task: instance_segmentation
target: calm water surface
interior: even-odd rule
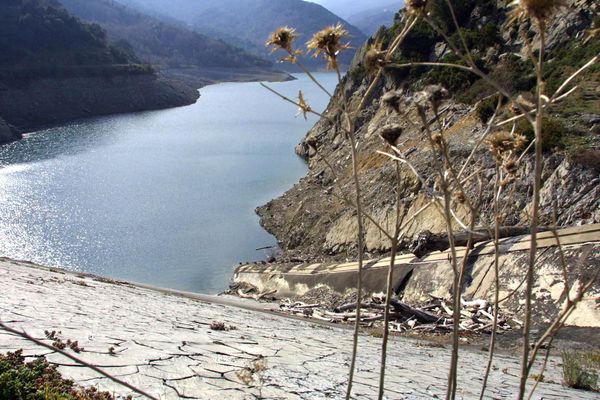
[[[254,209],[284,191],[307,172],[305,163],[294,154],[294,147],[316,120],[295,117],[296,109],[268,92],[256,83],[228,83],[203,88],[198,102],[190,107],[90,119],[34,133],[26,139],[0,148],[0,255],[171,288],[201,292],[218,292],[226,287],[234,266],[240,261],[263,259],[266,252],[254,250],[277,242],[259,226]],[[328,98],[304,78],[295,81],[271,85],[293,98],[301,88],[313,108],[323,110]],[[335,76],[321,73],[320,78],[331,91],[335,85]]]

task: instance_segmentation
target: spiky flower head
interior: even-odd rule
[[[428,1],[429,0],[406,0],[405,3],[405,9],[408,14],[415,15],[423,15],[425,12]]]
[[[295,39],[299,36],[294,28],[291,28],[287,26],[277,28],[272,34],[271,34],[266,42],[265,46],[271,46],[272,48],[271,52],[273,53],[279,50],[282,50],[290,54],[279,61],[283,62],[286,61],[294,63],[296,62],[296,56],[301,53],[297,50],[294,50],[293,46]]]
[[[509,166],[508,170],[514,170],[513,166],[507,164],[516,151],[523,147],[527,140],[524,136],[504,131],[500,131],[491,135],[486,141],[492,153],[495,157],[497,162]]]
[[[312,38],[307,43],[307,48],[313,51],[313,57],[317,58],[320,54],[328,61],[328,69],[338,69],[337,56],[343,50],[350,48],[349,44],[343,44],[342,41],[349,36],[348,31],[339,23],[334,26],[330,26],[314,34]]]
[[[365,67],[370,73],[375,72],[384,67],[390,62],[387,59],[387,51],[383,50],[382,51],[383,43],[378,41],[369,47],[365,55],[364,61]]]
[[[380,133],[381,138],[389,145],[393,147],[396,146],[399,138],[403,132],[402,126],[395,124],[393,125],[389,125],[383,128]]]
[[[392,109],[397,112],[400,112],[400,108],[402,104],[403,98],[404,98],[402,90],[394,90],[386,92],[382,97],[382,100],[384,104]]]
[[[414,100],[417,105],[421,107],[425,107],[425,103],[429,103],[436,114],[443,101],[451,97],[450,92],[446,89],[440,85],[428,85],[421,91],[416,94]]]
[[[510,13],[511,21],[519,20],[527,18],[535,20],[540,25],[545,25],[558,9],[565,6],[566,4],[565,0],[514,0],[508,5],[514,9]]]

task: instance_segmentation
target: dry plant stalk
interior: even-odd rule
[[[345,31],[339,26],[329,28],[315,35],[309,46],[315,50],[315,55],[324,55],[330,68],[337,73],[341,89],[340,105],[342,118],[321,115],[307,105],[301,94],[297,102],[277,93],[283,99],[297,105],[303,114],[312,113],[327,120],[344,134],[350,147],[352,174],[355,190],[354,199],[345,191],[336,176],[335,165],[320,152],[316,140],[309,138],[307,143],[332,172],[339,193],[334,195],[356,210],[358,223],[357,241],[359,266],[357,281],[358,295],[352,357],[346,397],[350,399],[355,368],[360,320],[364,231],[363,222],[366,218],[389,240],[391,255],[388,269],[378,398],[382,400],[384,392],[390,306],[393,293],[393,270],[398,247],[407,227],[421,212],[433,206],[444,220],[450,246],[450,261],[453,272],[453,309],[452,356],[448,374],[447,399],[456,398],[459,351],[459,328],[461,304],[461,291],[476,225],[483,226],[492,236],[495,251],[494,264],[493,318],[488,360],[479,398],[484,397],[494,355],[500,303],[506,299],[500,299],[499,250],[501,207],[502,195],[515,180],[519,164],[527,152],[534,146],[534,183],[530,221],[531,245],[528,269],[523,283],[526,308],[522,355],[522,365],[518,398],[524,399],[527,380],[539,350],[545,342],[552,339],[587,291],[599,279],[597,274],[579,285],[576,296],[569,298],[570,288],[565,266],[563,266],[567,304],[545,333],[530,350],[531,302],[535,274],[540,200],[543,135],[542,122],[546,108],[561,101],[575,91],[575,87],[568,89],[571,82],[598,61],[597,55],[564,81],[552,96],[547,96],[543,78],[545,31],[549,20],[563,4],[558,0],[514,1],[508,17],[511,23],[528,19],[538,32],[538,54],[534,61],[536,92],[532,102],[524,101],[520,96],[507,91],[476,64],[464,36],[450,0],[443,0],[448,7],[459,41],[453,41],[428,13],[426,0],[407,1],[402,30],[386,50],[381,42],[376,42],[366,51],[364,64],[372,77],[366,91],[360,98],[357,107],[352,111],[335,56],[347,46],[340,43]],[[450,94],[441,86],[430,86],[413,96],[412,104],[401,104],[403,93],[391,92],[384,94],[381,101],[395,111],[402,120],[425,133],[437,177],[434,187],[429,187],[421,172],[400,150],[399,140],[403,132],[400,127],[382,127],[379,133],[389,151],[379,151],[394,163],[396,171],[396,215],[393,229],[387,229],[365,210],[361,203],[361,184],[357,170],[356,121],[358,113],[366,107],[386,71],[417,66],[454,68],[472,73],[493,88],[512,105],[516,116],[497,121],[502,104],[500,100],[484,132],[462,165],[455,165],[439,109]],[[430,62],[415,62],[400,64],[392,62],[403,41],[420,19],[445,40],[447,45],[462,63]],[[484,189],[477,166],[476,152],[485,143],[496,162],[491,215],[482,215],[481,193]],[[403,167],[421,183],[421,191],[430,201],[414,215],[400,214],[402,184],[399,173]],[[524,151],[525,138],[515,131],[515,121],[525,119],[533,127],[535,138]],[[465,251],[459,251],[453,240],[454,225],[460,225],[469,234]],[[460,219],[454,207],[455,202],[465,205],[469,215],[466,222]],[[420,121],[414,123],[404,110],[411,105],[416,109]],[[480,184],[476,193],[469,192],[465,186],[474,179]],[[282,46],[291,58],[297,51]],[[501,129],[512,122],[514,128],[509,132]],[[533,54],[531,42],[525,41],[529,53]],[[465,172],[474,167],[475,172],[464,178]],[[337,31],[340,37],[324,40]],[[564,261],[563,249],[558,242],[559,253]],[[517,295],[518,287],[509,297]]]

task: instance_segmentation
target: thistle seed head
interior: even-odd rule
[[[413,15],[423,15],[425,12],[428,1],[426,0],[406,0],[405,3],[405,8],[408,14]]]
[[[380,133],[380,137],[389,145],[393,147],[396,146],[399,138],[402,134],[403,130],[400,125],[394,124],[395,125],[390,125],[383,128]]]
[[[515,151],[519,150],[526,143],[526,139],[524,136],[504,131],[500,131],[491,135],[486,141],[492,153],[495,157],[498,163],[503,163],[503,161],[508,161]]]
[[[295,61],[295,56],[299,52],[293,49],[293,44],[295,40],[298,36],[295,29],[285,26],[277,29],[272,33],[266,42],[266,46],[271,46],[272,48],[271,52],[274,52],[278,50],[283,50],[289,53],[291,58]],[[288,56],[282,60],[291,61]]]
[[[402,103],[403,96],[403,92],[399,90],[393,90],[395,91],[390,91],[385,93],[382,97],[382,102],[387,106],[398,112],[400,112],[400,107]]]
[[[365,55],[364,64],[367,71],[372,72],[376,72],[380,69],[385,67],[389,62],[386,57],[387,55],[387,51],[382,50],[382,42],[378,42],[369,47],[369,48]]]
[[[308,104],[305,99],[302,91],[300,89],[298,96],[298,103],[299,111],[297,115],[302,114],[305,120],[307,119],[307,114],[311,112],[312,112],[312,108]]]
[[[518,95],[514,102],[510,106],[511,111],[516,115],[521,115],[521,108],[528,112],[530,112],[536,108],[535,100],[533,95],[529,92],[525,92]]]
[[[415,101],[423,106],[422,102],[429,102],[435,112],[439,109],[439,106],[447,99],[451,97],[449,91],[440,85],[427,85],[422,91],[417,93],[415,97]]]
[[[321,55],[326,59],[328,63],[327,65],[328,69],[338,69],[337,57],[340,52],[351,47],[347,44],[343,44],[342,41],[350,35],[339,22],[337,25],[328,27],[314,34],[312,38],[307,43],[307,48],[313,51],[313,57],[317,57]]]
[[[556,12],[560,8],[564,7],[567,3],[563,0],[514,0],[508,5],[515,8],[509,13],[512,21],[525,19],[527,18],[535,20],[539,25],[545,25]]]

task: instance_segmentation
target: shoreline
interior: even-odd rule
[[[297,319],[215,303],[208,298],[194,299],[169,291],[172,295],[128,284],[98,280],[37,265],[0,258],[0,318],[7,326],[24,332],[50,345],[52,341],[43,331],[53,332],[62,340],[76,340],[81,350],[76,356],[162,399],[190,398],[197,399],[223,397],[242,400],[250,397],[302,399],[328,398],[339,399],[344,398],[352,338],[351,331],[340,326],[329,326],[305,319]],[[445,394],[446,377],[439,367],[449,364],[450,350],[442,345],[395,336],[390,338],[387,396],[391,398],[430,398]],[[124,397],[131,393],[94,372],[80,367],[56,352],[38,347],[12,334],[0,330],[0,353],[23,349],[25,357],[44,356],[49,362],[58,365],[63,376],[85,386],[93,386]],[[375,398],[377,391],[380,339],[372,336],[361,335],[360,367],[355,384],[354,399]],[[490,377],[489,396],[501,399],[510,399],[518,386],[519,359],[510,354],[498,354],[495,359],[496,368]],[[461,372],[457,381],[464,399],[477,399],[480,392],[472,383],[481,376],[488,353],[482,350],[463,348],[460,360]],[[561,384],[561,359],[551,355],[545,376],[536,393],[545,398],[567,398],[594,399],[597,394],[565,388]],[[267,368],[249,385],[238,375],[258,360],[264,360]],[[212,327],[217,322],[226,329]]]
[[[188,69],[168,69],[159,71],[155,78],[160,78],[172,83],[177,83],[197,92],[201,89],[211,85],[229,82],[235,83],[268,81],[269,82],[282,82],[291,81],[296,79],[288,72],[276,70],[271,71],[255,70],[206,70],[190,68]],[[27,135],[41,131],[88,119],[115,115],[130,114],[143,112],[164,110],[184,107],[195,104],[200,97],[199,92],[195,97],[194,101],[183,104],[179,104],[164,106],[149,107],[138,110],[126,110],[115,112],[103,112],[93,113],[74,118],[68,118],[46,123],[32,123],[28,125],[16,126],[6,122],[7,127],[13,130],[14,137],[9,140],[0,143],[0,147],[22,139]],[[197,74],[201,74],[204,72],[216,78],[212,79],[208,79]],[[180,73],[183,71],[192,71],[192,73]],[[0,118],[4,118],[1,114]]]

